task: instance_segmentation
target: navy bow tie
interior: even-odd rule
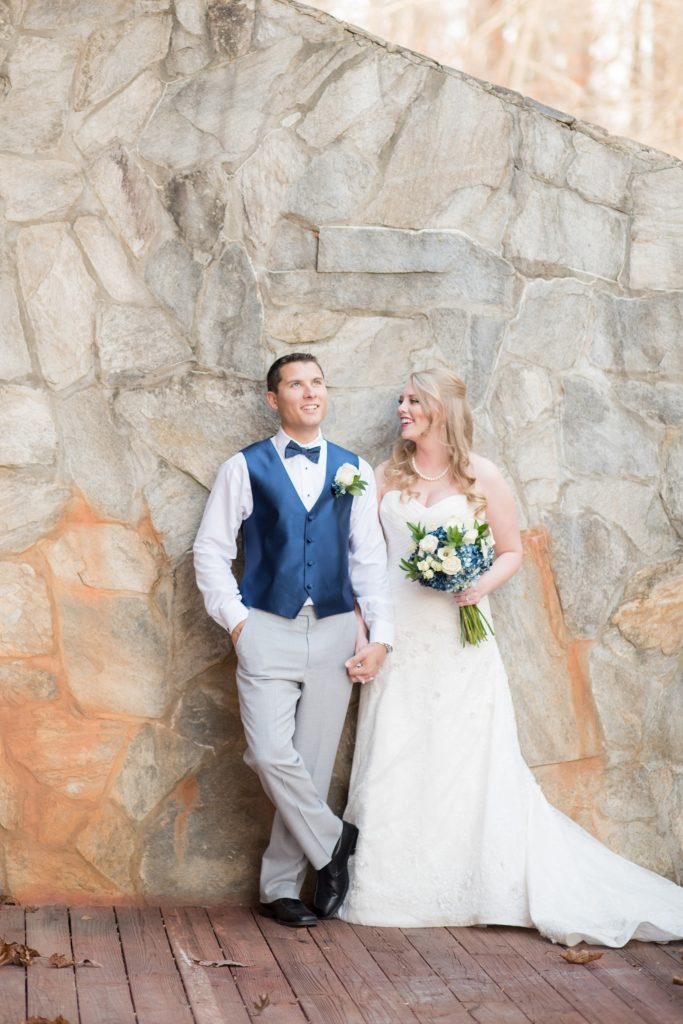
[[[321,446],[306,448],[301,446],[294,441],[290,440],[285,449],[285,458],[288,459],[297,455],[303,455],[312,462],[316,464],[319,462]]]

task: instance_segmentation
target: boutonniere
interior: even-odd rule
[[[350,463],[345,463],[340,466],[335,475],[332,487],[333,493],[336,499],[348,493],[353,497],[361,495],[367,486],[367,482],[362,479],[359,468]]]

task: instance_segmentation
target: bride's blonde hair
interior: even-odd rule
[[[410,378],[412,385],[430,425],[437,424],[443,427],[444,445],[449,459],[451,475],[478,514],[482,513],[486,506],[485,498],[474,491],[475,479],[471,474],[469,455],[473,440],[473,419],[466,395],[466,387],[463,381],[446,368],[436,367],[412,373]],[[416,489],[418,478],[411,461],[416,449],[415,443],[411,440],[399,438],[394,445],[385,469],[385,478],[390,486],[401,491],[404,497],[417,496]]]

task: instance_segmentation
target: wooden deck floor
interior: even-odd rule
[[[55,952],[100,963],[100,967],[53,968],[42,957],[28,967],[0,966],[0,1024],[21,1024],[31,1016],[52,1020],[60,1015],[71,1024],[303,1024],[431,1024],[641,1024],[682,1024],[683,988],[672,983],[673,976],[683,975],[682,943],[665,946],[632,943],[622,951],[606,950],[601,959],[585,966],[567,964],[559,949],[530,931],[500,927],[407,930],[359,928],[334,921],[303,931],[286,929],[243,908],[201,909],[43,907],[36,910],[4,905],[0,910],[0,938],[33,946],[46,958]],[[195,961],[235,960],[244,966],[203,966]]]

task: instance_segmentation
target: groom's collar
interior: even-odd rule
[[[305,444],[297,441],[286,433],[281,427],[272,439],[274,446],[283,460],[285,457],[285,449],[288,443],[292,441],[304,448],[319,446],[322,448],[326,443],[320,431],[317,437],[313,440]]]

